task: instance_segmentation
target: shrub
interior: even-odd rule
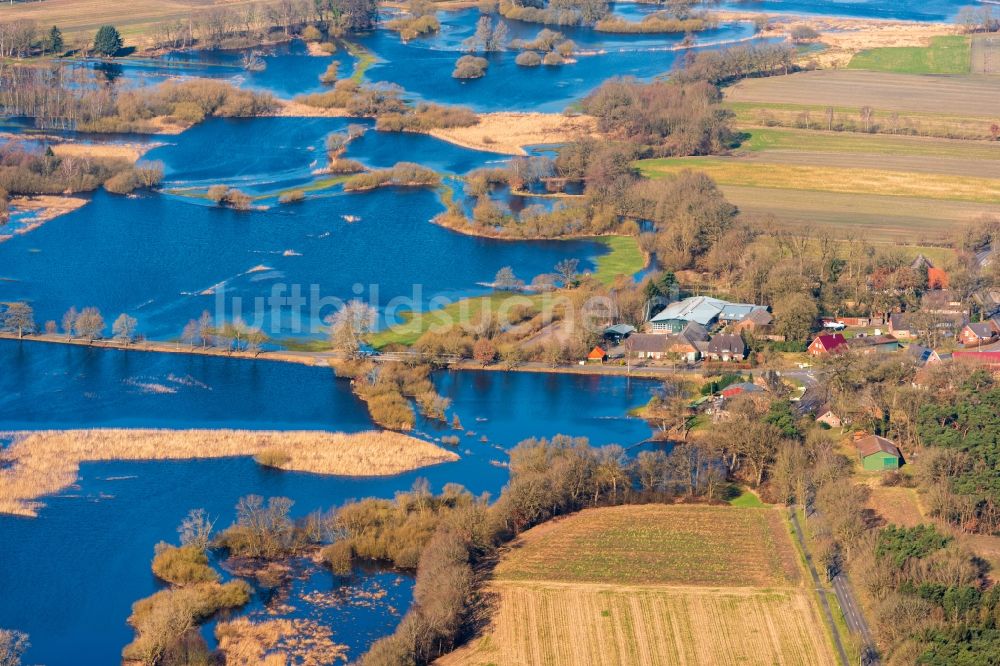
[[[248,584],[240,579],[221,585],[217,583],[203,583],[186,587],[163,590],[134,604],[128,622],[136,630],[136,639],[122,650],[122,657],[126,660],[134,660],[149,664],[162,663],[164,655],[178,652],[187,653],[204,645],[194,625],[225,609],[237,608],[246,604],[250,599],[252,590]],[[197,663],[186,659],[170,663]]]
[[[302,29],[301,37],[304,41],[311,42],[317,42],[322,39],[323,36],[321,31],[316,26],[310,25]]]
[[[564,58],[557,52],[552,51],[546,54],[542,61],[544,65],[549,66],[554,66],[563,65],[565,62]]]
[[[348,179],[344,184],[344,191],[358,191],[372,189],[383,186],[437,186],[440,182],[440,176],[433,170],[414,163],[401,162],[388,169],[379,170],[358,174]]]
[[[225,196],[226,203],[235,210],[244,211],[249,210],[252,206],[252,198],[247,194],[237,189],[233,188],[228,190]]]
[[[225,199],[229,189],[226,185],[214,185],[209,187],[205,194],[207,198],[217,204],[221,204]]]
[[[327,41],[328,42],[323,42],[318,45],[319,50],[323,52],[328,54],[332,54],[336,52],[337,48],[335,43]]]
[[[793,41],[800,42],[818,39],[820,35],[815,29],[808,25],[804,24],[797,24],[790,29],[790,35]]]
[[[350,174],[363,172],[367,168],[362,164],[355,160],[339,158],[331,161],[327,168],[327,172],[334,174]]]
[[[104,189],[109,192],[122,195],[133,192],[139,186],[135,173],[130,169],[118,173],[106,180],[103,185]]]
[[[337,82],[339,70],[339,61],[333,61],[328,66],[326,70],[319,77],[320,82],[325,85],[333,85]]]
[[[292,458],[284,451],[279,449],[271,448],[260,452],[253,458],[257,463],[263,466],[277,468],[281,468],[289,462]]]
[[[469,79],[480,78],[484,76],[489,62],[484,58],[468,55],[466,55],[459,58],[452,73],[452,78],[465,79]]]
[[[177,547],[161,544],[158,548],[152,564],[153,573],[160,579],[178,586],[183,586],[200,583],[218,582],[219,574],[208,564],[208,558],[203,550],[193,545]]]
[[[333,573],[339,575],[349,575],[352,570],[354,551],[352,543],[347,540],[340,540],[323,548],[320,554],[322,559],[330,568]]]
[[[542,62],[542,57],[536,51],[524,51],[515,58],[515,63],[520,66],[531,67],[539,66]]]
[[[305,197],[305,192],[301,190],[293,190],[279,195],[279,203],[282,204],[298,203],[304,201]]]

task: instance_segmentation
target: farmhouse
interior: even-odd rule
[[[958,336],[959,342],[966,346],[976,346],[993,342],[1000,336],[1000,322],[996,319],[992,319],[987,321],[967,324],[960,332]]]
[[[813,356],[819,356],[847,349],[847,342],[843,335],[839,333],[833,334],[822,334],[817,336],[807,348],[807,352]]]
[[[930,290],[924,293],[921,299],[921,310],[932,313],[939,314],[949,314],[960,315],[965,313],[965,308],[959,295],[951,290],[947,289],[939,289],[935,290]]]
[[[880,335],[878,336],[861,336],[847,340],[847,348],[865,354],[893,352],[898,351],[900,346],[898,341],[895,337],[887,335]]]
[[[731,361],[740,361],[745,358],[747,351],[747,347],[741,336],[736,334],[720,334],[714,336],[708,343],[706,355],[711,360],[728,362]]]
[[[844,421],[829,406],[825,406],[818,409],[818,414],[815,420],[819,423],[824,424],[834,429],[842,427]]]
[[[942,360],[939,354],[933,349],[917,344],[910,344],[906,349],[906,353],[920,366],[933,365],[940,364]]]
[[[782,336],[772,336],[773,322],[773,317],[769,311],[762,307],[753,311],[740,321],[734,324],[731,330],[735,333],[739,334],[745,331],[758,338],[784,337]]]
[[[637,333],[632,335],[628,340],[628,344],[631,354],[640,359],[648,359],[661,360],[666,354],[666,346],[667,336],[652,334],[641,334]]]
[[[864,470],[869,471],[895,470],[899,468],[902,462],[902,458],[899,450],[890,440],[874,435],[868,435],[856,440],[855,444]]]
[[[733,303],[707,296],[696,296],[672,303],[651,319],[651,331],[661,333],[680,333],[686,325],[693,322],[707,328],[719,323],[737,323],[759,309],[767,309],[763,306]]]

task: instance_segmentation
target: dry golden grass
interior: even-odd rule
[[[158,146],[158,144],[149,143],[145,144],[133,143],[98,144],[91,144],[68,142],[51,144],[53,152],[58,156],[65,157],[70,156],[74,157],[81,156],[85,157],[116,158],[125,159],[131,162],[136,162],[149,150]]]
[[[346,660],[347,645],[335,644],[328,629],[314,621],[305,619],[273,619],[260,622],[253,622],[247,618],[242,617],[231,621],[221,622],[217,625],[216,635],[227,666],[284,666],[291,663],[307,666],[323,666]]]
[[[45,0],[41,2],[19,2],[11,6],[3,6],[4,20],[30,19],[42,26],[58,25],[68,39],[90,40],[101,25],[110,24],[119,28],[125,38],[126,45],[147,46],[147,34],[157,23],[168,21],[187,20],[192,12],[214,6],[239,7],[252,4],[259,4],[258,0],[132,0],[125,2],[118,0]]]
[[[833,665],[836,661],[812,590],[802,585],[801,568],[779,510],[685,505],[673,506],[651,505],[588,510],[528,531],[503,556],[490,589],[497,594],[498,608],[485,634],[438,661],[442,666],[539,664],[544,665],[774,664]]]
[[[93,429],[13,433],[14,442],[0,453],[0,512],[33,517],[42,505],[38,498],[58,491],[76,482],[80,462],[120,460],[173,460],[256,455],[263,452],[282,453],[280,469],[335,475],[370,476],[393,475],[425,466],[459,459],[457,455],[426,441],[391,431],[372,431],[350,434],[313,431],[177,430],[134,429]]]
[[[479,115],[479,124],[468,127],[430,130],[429,135],[466,148],[515,155],[526,155],[525,146],[568,142],[582,135],[593,135],[597,133],[596,120],[589,116],[566,116],[561,114],[498,112]]]
[[[746,589],[707,589],[676,587],[628,587],[588,584],[502,582],[492,586],[499,596],[500,609],[486,635],[435,662],[441,666],[478,665],[512,666],[526,664],[551,666],[562,665],[678,665],[711,664],[720,666],[753,664],[819,666],[836,664],[812,593],[804,588],[770,591]]]
[[[21,234],[30,232],[50,220],[80,208],[89,201],[85,198],[73,196],[45,195],[37,195],[28,197],[24,196],[13,197],[10,202],[12,208],[23,211],[34,210],[39,211],[30,221],[18,229],[15,233]],[[0,243],[11,237],[10,233],[5,233],[0,226]]]
[[[345,108],[324,108],[313,106],[290,100],[279,100],[279,106],[274,115],[281,117],[297,117],[301,118],[318,117],[348,117],[349,115]]]

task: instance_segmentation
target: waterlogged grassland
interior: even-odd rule
[[[611,284],[619,275],[632,276],[645,268],[647,263],[647,258],[640,248],[636,237],[629,236],[612,236],[596,239],[607,246],[610,251],[597,259],[597,268],[594,275],[596,279],[605,284]]]
[[[584,511],[529,531],[505,557],[495,572],[500,580],[612,583],[624,585],[654,584],[741,587],[780,587],[798,583],[800,575],[795,552],[777,510],[685,505],[645,505]]]
[[[416,315],[409,313],[403,315],[401,323],[373,335],[372,345],[379,350],[389,345],[412,345],[427,331],[456,324],[469,324],[480,320],[485,312],[502,313],[519,304],[528,305],[537,310],[552,306],[554,301],[549,294],[525,294],[498,293],[487,296],[463,299],[438,309]],[[619,275],[634,275],[646,266],[646,258],[640,249],[636,238],[611,236],[595,239],[609,246],[610,252],[598,257],[595,278],[609,285]]]
[[[884,72],[916,74],[965,74],[970,72],[971,64],[971,40],[969,36],[961,35],[932,37],[930,46],[922,47],[887,47],[862,50],[854,56],[848,65],[849,69],[857,69]]]
[[[894,197],[915,197],[992,204],[1000,203],[1000,178],[976,177],[896,171],[868,168],[832,167],[817,165],[764,164],[731,158],[672,158],[640,161],[638,164],[643,174],[651,178],[669,176],[687,168],[705,172],[720,184],[764,189],[803,190],[849,194],[864,194]]]
[[[502,558],[491,587],[500,602],[486,634],[437,662],[444,665],[601,664],[836,664],[812,591],[800,585],[800,562],[778,510],[763,508],[646,505],[587,510],[527,531]]]

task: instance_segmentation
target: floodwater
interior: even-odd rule
[[[448,415],[457,414],[466,429],[457,448],[462,460],[391,477],[366,479],[283,472],[263,468],[247,458],[168,462],[123,462],[83,464],[78,485],[49,498],[35,520],[0,516],[0,625],[29,632],[33,643],[27,663],[78,665],[81,654],[92,664],[114,663],[132,634],[125,622],[133,602],[160,589],[149,568],[156,542],[177,542],[176,526],[191,508],[205,508],[223,527],[233,521],[235,502],[247,494],[290,497],[296,517],[368,496],[389,498],[425,477],[436,492],[449,482],[461,483],[474,493],[498,494],[507,479],[506,450],[528,437],[561,434],[588,437],[592,443],[632,445],[650,434],[645,422],[624,415],[650,398],[654,382],[617,377],[458,371],[434,376],[440,392],[454,400]],[[364,407],[328,369],[280,363],[0,341],[0,420],[0,429],[64,427],[145,426],[180,428],[243,427],[252,428],[358,430],[371,427]],[[335,640],[350,646],[355,657],[376,637],[390,632],[409,603],[412,580],[396,571],[360,570],[348,582],[318,571],[291,586],[288,617],[311,617],[332,626]],[[386,590],[385,598],[372,606],[348,602],[315,607],[300,598],[309,591],[346,595],[341,587]],[[455,431],[420,421],[417,434],[433,439]],[[261,598],[257,597],[249,611],[260,610]]]

